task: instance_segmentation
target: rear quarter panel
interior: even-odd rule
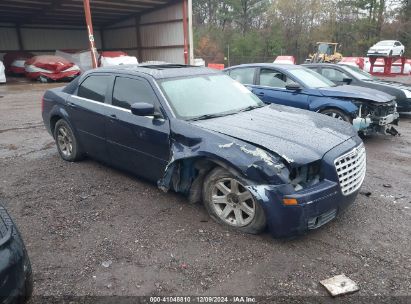
[[[64,118],[69,122],[69,115],[66,109],[66,101],[69,95],[63,91],[64,86],[58,88],[50,89],[46,91],[43,97],[42,112],[42,116],[44,124],[48,132],[52,135],[53,130],[52,121],[59,118]]]

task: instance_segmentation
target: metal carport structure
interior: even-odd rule
[[[139,62],[153,60],[180,63],[191,61],[193,52],[192,43],[192,28],[191,24],[192,6],[191,0],[90,0],[92,20],[94,29],[94,38],[97,49],[105,51],[121,50],[138,57]],[[8,0],[9,1],[0,1],[0,55],[12,51],[22,50],[38,54],[54,53],[57,49],[72,49],[83,50],[89,48],[89,44],[85,18],[84,2],[89,0]]]

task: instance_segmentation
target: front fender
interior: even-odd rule
[[[259,184],[283,184],[288,179],[289,173],[288,169],[283,163],[281,158],[260,148],[254,146],[227,136],[221,136],[219,141],[215,137],[211,137],[210,140],[206,137],[199,137],[197,133],[191,138],[188,138],[186,134],[183,139],[181,135],[172,134],[171,149],[171,157],[166,168],[163,176],[158,182],[158,186],[163,190],[173,189],[174,191],[187,193],[192,183],[196,178],[199,173],[195,165],[202,161],[206,161],[211,162],[224,168],[236,175]]]
[[[309,109],[312,111],[319,112],[327,108],[336,108],[351,116],[352,117],[356,117],[358,112],[358,108],[355,104],[348,100],[333,98],[321,98],[315,97],[309,100]]]

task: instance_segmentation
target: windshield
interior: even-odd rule
[[[374,80],[374,77],[370,74],[366,72],[355,66],[348,65],[344,65],[343,68],[344,69],[353,75],[357,78],[363,80]]]
[[[236,113],[240,111],[264,106],[264,103],[244,86],[227,75],[205,75],[203,76],[197,76],[182,78],[167,79],[160,82],[160,86],[176,116],[181,119],[190,120],[190,119],[209,118],[203,116],[222,116]]]
[[[391,41],[382,41],[380,42],[379,42],[375,45],[378,46],[392,46],[394,43]]]
[[[324,77],[316,72],[309,69],[303,68],[299,69],[290,69],[288,72],[298,80],[303,83],[305,87],[310,88],[317,88],[332,87],[336,86],[333,82]]]
[[[322,43],[318,45],[318,51],[320,54],[324,54],[331,55],[334,53],[333,48],[333,47],[334,46],[330,45],[324,43]]]

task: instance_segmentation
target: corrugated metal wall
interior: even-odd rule
[[[95,35],[96,45],[98,49],[103,48],[107,50],[122,50],[132,55],[140,57],[140,61],[164,61],[176,63],[184,63],[184,49],[183,45],[184,41],[183,28],[182,3],[178,3],[173,5],[169,5],[141,16],[140,18],[131,18],[105,28],[100,31],[95,28]],[[54,50],[61,49],[87,49],[88,45],[87,34],[85,29],[77,27],[65,27],[49,29],[46,25],[33,26],[21,28],[22,43],[25,50],[30,50],[36,54],[47,53],[54,53]],[[19,43],[16,28],[11,24],[9,25],[0,23],[0,55],[6,51],[19,49]],[[141,46],[137,44],[140,35]],[[141,30],[138,35],[138,28]]]
[[[65,27],[64,29],[48,29],[43,26],[32,25],[33,28],[28,28],[22,27],[21,30],[22,42],[24,50],[29,50],[36,54],[52,53],[56,50],[61,49],[88,49],[87,31],[83,29]],[[19,43],[16,28],[0,27],[0,53],[4,53],[6,51],[15,50],[19,50]],[[100,33],[97,29],[95,33],[96,46],[100,49],[101,45]]]
[[[138,57],[140,47],[140,61],[164,61],[176,63],[184,63],[184,49],[183,45],[184,41],[182,15],[182,4],[175,4],[149,13],[141,16],[139,26],[136,23],[138,19],[134,18],[127,20],[121,22],[104,29],[103,34],[104,48],[112,50],[116,49],[123,50]],[[138,26],[140,29],[141,46],[138,45]]]

